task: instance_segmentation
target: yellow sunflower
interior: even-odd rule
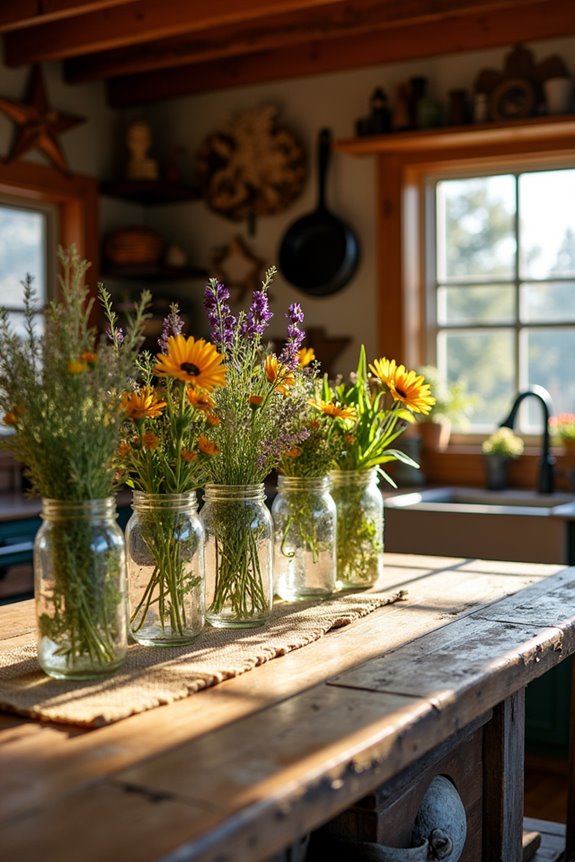
[[[334,418],[349,420],[355,420],[357,417],[357,410],[352,406],[346,406],[330,401],[324,401],[320,399],[315,399],[310,401],[310,405],[324,414]]]
[[[209,391],[224,385],[226,373],[223,355],[218,352],[214,345],[201,338],[196,340],[193,336],[187,338],[182,335],[168,337],[167,354],[158,354],[154,372],[157,375],[177,378],[193,386]]]
[[[163,409],[167,406],[165,401],[158,399],[157,395],[154,389],[148,386],[144,386],[135,391],[123,393],[121,401],[121,407],[129,418],[133,420],[141,420],[145,418],[154,418],[161,415]]]
[[[428,414],[435,403],[435,399],[431,394],[429,384],[425,383],[425,378],[412,370],[408,371],[404,365],[397,365],[395,361],[383,358],[375,360],[369,367],[372,372],[388,389],[394,400],[401,402],[404,406],[416,413]]]

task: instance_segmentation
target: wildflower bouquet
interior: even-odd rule
[[[217,451],[208,435],[216,420],[212,413],[214,403],[211,392],[225,382],[224,358],[211,343],[182,335],[183,323],[175,303],[165,320],[159,341],[160,354],[144,353],[140,360],[138,385],[122,395],[122,409],[126,418],[119,454],[126,484],[134,490],[134,514],[127,527],[129,578],[132,634],[136,640],[148,644],[186,643],[195,638],[203,626],[204,608],[203,532],[197,518],[195,490],[205,483],[208,473],[208,461]]]
[[[341,381],[331,388],[326,382],[324,390],[325,403],[340,411],[353,410],[356,416],[353,424],[343,431],[340,453],[335,464],[333,492],[338,511],[337,530],[337,555],[338,583],[343,589],[369,586],[377,580],[381,572],[383,545],[383,516],[381,495],[377,487],[377,475],[383,476],[395,488],[395,484],[381,465],[398,459],[414,467],[419,466],[400,449],[392,448],[392,444],[414,420],[417,413],[428,414],[434,402],[429,386],[421,375],[385,358],[375,359],[368,369],[365,350],[362,345],[356,372],[348,383]]]
[[[208,581],[208,618],[214,625],[251,626],[264,624],[271,608],[271,517],[264,504],[263,479],[278,465],[281,455],[297,446],[306,435],[299,422],[299,415],[306,405],[308,393],[297,357],[304,335],[300,327],[304,316],[298,303],[291,305],[287,313],[288,331],[286,344],[279,355],[267,352],[263,338],[272,315],[268,300],[268,290],[275,274],[273,266],[266,274],[260,290],[254,291],[249,309],[234,317],[228,304],[229,291],[215,279],[211,279],[205,291],[205,304],[214,342],[225,357],[226,385],[214,392],[214,415],[218,423],[213,427],[212,440],[220,455],[210,461],[205,505],[201,514],[206,531],[206,557]]]
[[[89,324],[93,308],[84,279],[89,263],[80,259],[74,247],[67,251],[60,250],[60,298],[50,304],[46,312],[43,333],[36,325],[36,296],[29,276],[24,283],[24,337],[13,331],[6,308],[0,311],[0,409],[4,410],[3,422],[12,431],[0,440],[24,466],[33,493],[44,498],[44,524],[37,537],[35,552],[36,600],[40,641],[39,654],[41,665],[54,676],[84,676],[114,668],[125,650],[124,557],[123,539],[115,522],[109,530],[93,524],[115,506],[112,496],[115,486],[115,458],[121,434],[120,395],[134,369],[148,295],[144,295],[123,337],[118,329],[108,293],[100,286],[100,298],[112,337],[109,342]],[[100,558],[95,560],[93,529],[101,529]]]

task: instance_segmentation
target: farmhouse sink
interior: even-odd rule
[[[415,492],[401,493],[386,498],[386,505],[397,508],[403,508],[415,506],[437,509],[441,508],[444,511],[458,511],[472,507],[481,507],[492,511],[494,507],[502,514],[509,510],[528,508],[542,509],[546,512],[560,506],[575,504],[575,495],[565,493],[541,494],[534,491],[520,489],[500,491],[492,491],[476,488],[444,487]]]
[[[566,493],[544,495],[528,490],[489,491],[480,488],[443,487],[405,492],[390,492],[385,494],[385,549],[393,552],[412,553],[547,563],[568,563],[568,523],[575,520],[575,495]]]

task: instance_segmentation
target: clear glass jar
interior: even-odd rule
[[[206,619],[214,627],[247,628],[261,626],[267,621],[271,612],[273,597],[272,573],[273,529],[271,515],[266,505],[264,487],[263,483],[248,485],[206,485],[204,503],[200,516],[205,532],[206,588]]]
[[[329,597],[335,589],[336,565],[336,507],[330,492],[330,481],[328,477],[313,478],[303,477],[278,476],[278,491],[271,508],[274,525],[274,580],[275,594],[289,601]]]
[[[344,590],[354,590],[371,587],[383,574],[383,530],[384,524],[383,497],[378,485],[377,468],[362,470],[333,471],[331,475],[332,481],[332,495],[336,504],[337,516],[337,588]]]
[[[124,536],[116,521],[116,501],[112,497],[79,502],[43,499],[41,515],[43,522],[35,538],[34,553],[35,605],[39,637],[38,656],[41,667],[51,677],[63,679],[87,679],[112,673],[121,665],[127,650],[127,592]]]
[[[145,646],[175,646],[189,643],[196,639],[203,629],[205,620],[204,533],[197,511],[197,498],[195,492],[178,494],[150,494],[135,490],[133,497],[133,513],[126,526],[126,539],[130,609],[130,633],[134,640]]]

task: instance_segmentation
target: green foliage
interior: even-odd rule
[[[16,459],[23,463],[33,493],[48,498],[71,501],[104,498],[111,494],[115,485],[114,459],[119,442],[122,417],[119,407],[120,396],[134,370],[149,294],[145,293],[121,340],[108,293],[101,284],[98,295],[112,335],[111,341],[100,335],[90,322],[94,306],[84,280],[89,263],[81,261],[74,246],[67,251],[59,249],[61,272],[59,277],[60,297],[50,303],[45,315],[44,332],[38,331],[35,293],[29,275],[24,282],[25,332],[23,339],[13,331],[6,308],[0,309],[0,408],[4,413],[4,423],[13,431],[0,439],[0,446],[11,449]]]
[[[517,435],[509,427],[500,427],[482,443],[482,452],[486,454],[500,455],[511,458],[517,458],[523,453],[524,445],[522,438]]]

